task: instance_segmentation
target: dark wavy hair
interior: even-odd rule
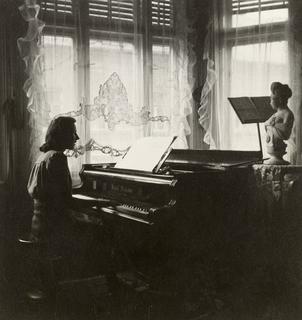
[[[45,143],[40,147],[40,151],[45,152],[50,151],[48,150],[64,151],[67,147],[70,140],[70,135],[73,131],[74,125],[76,121],[74,118],[61,116],[52,120],[47,130],[45,138]]]
[[[280,98],[283,102],[287,103],[288,99],[292,96],[292,91],[287,84],[283,84],[279,82],[273,82],[271,85],[271,91],[273,95]]]

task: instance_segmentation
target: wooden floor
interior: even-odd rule
[[[168,274],[162,278],[158,286],[159,290],[155,290],[142,280],[129,272],[120,273],[110,277],[102,275],[88,278],[82,281],[69,281],[59,283],[55,295],[50,299],[39,302],[28,298],[25,291],[21,289],[17,275],[23,265],[14,266],[13,257],[9,255],[13,250],[9,250],[8,254],[2,256],[1,262],[6,261],[5,269],[0,262],[0,320],[126,320],[300,320],[302,303],[299,302],[300,292],[296,292],[287,284],[282,288],[272,288],[269,283],[254,280],[261,277],[232,277],[226,272],[219,275],[213,266],[206,266],[195,261],[195,267],[191,266],[188,270],[178,266],[179,273],[172,276]]]
[[[241,273],[239,268],[233,273],[227,269],[225,264],[215,265],[216,254],[212,260],[208,259],[194,260],[186,266],[172,264],[167,273],[162,275],[155,289],[137,275],[126,270],[110,277],[100,274],[96,276],[86,278],[82,281],[74,281],[60,282],[54,296],[50,299],[39,302],[28,299],[25,292],[21,287],[18,275],[24,268],[23,263],[16,263],[16,257],[12,245],[8,242],[6,248],[0,248],[0,320],[148,320],[302,320],[302,306],[300,286],[296,282],[296,290],[294,285],[280,279],[278,286],[273,287],[267,276],[263,271],[255,268],[245,269],[245,273]]]
[[[55,299],[36,301],[29,299],[6,281],[8,279],[2,279],[0,291],[0,320],[98,320],[184,320],[300,320],[301,318],[289,302],[273,300],[263,292],[257,292],[256,288],[241,286],[231,288],[223,293],[209,292],[203,295],[206,299],[200,300],[201,295],[180,297],[172,296],[165,292],[158,292],[144,288],[140,289],[122,281],[113,281],[102,276],[81,281],[62,283],[56,292]]]

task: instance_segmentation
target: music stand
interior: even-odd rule
[[[258,97],[229,97],[228,99],[238,117],[242,124],[253,123],[257,123],[257,129],[260,149],[263,159],[263,151],[261,138],[260,127],[259,123],[262,123],[269,119],[274,112],[273,108],[270,104],[270,96],[260,96]]]

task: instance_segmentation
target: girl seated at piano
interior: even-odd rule
[[[31,227],[30,240],[36,242],[45,244],[47,249],[51,255],[62,257],[63,277],[67,276],[68,278],[85,277],[87,273],[92,273],[99,272],[101,266],[106,265],[106,259],[99,252],[103,253],[103,245],[100,240],[103,234],[99,232],[99,227],[96,227],[78,218],[78,212],[73,211],[72,190],[72,183],[66,155],[65,156],[64,151],[74,149],[76,141],[79,139],[75,124],[75,119],[71,117],[59,117],[52,120],[48,128],[45,139],[45,143],[40,147],[41,154],[35,163],[31,171],[27,186],[28,192],[33,200],[33,213]],[[96,256],[101,256],[100,261],[97,261]]]
[[[60,262],[61,277],[65,279],[70,277],[74,279],[82,276],[86,271],[87,258],[89,242],[86,234],[91,234],[86,227],[77,223],[73,216],[73,211],[71,210],[72,200],[72,183],[66,155],[63,153],[67,149],[74,149],[75,143],[79,139],[75,124],[75,119],[70,117],[59,117],[52,120],[48,128],[45,139],[45,143],[40,147],[41,154],[34,164],[30,174],[27,187],[29,195],[33,198],[33,214],[31,224],[30,240],[42,244],[45,252],[50,256],[61,257]]]
[[[65,157],[64,150],[74,148],[76,142],[79,138],[77,134],[75,123],[75,119],[70,117],[58,117],[51,121],[46,134],[45,142],[40,148],[41,154],[35,163],[31,171],[27,187],[29,195],[33,198],[34,206],[31,228],[31,239],[35,241],[54,240],[62,237],[66,233],[64,229],[69,225],[68,208],[71,202],[72,188],[71,179],[66,156]],[[53,241],[54,243],[61,241]]]

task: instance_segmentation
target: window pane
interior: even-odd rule
[[[50,104],[52,116],[70,111],[76,109],[76,100],[75,87],[76,75],[74,69],[74,52],[73,39],[69,37],[53,36],[48,36],[44,35],[42,40],[44,47],[45,71],[45,81],[48,103]]]
[[[89,122],[90,132],[90,136],[94,139],[101,145],[109,145],[120,150],[128,147],[132,142],[139,135],[138,131],[143,129],[141,126],[135,126],[127,124],[127,116],[136,111],[140,110],[143,106],[142,99],[142,81],[139,80],[140,68],[138,56],[133,43],[107,40],[90,40],[90,102],[93,103],[98,94],[100,88],[110,77],[113,73],[117,74],[126,90],[128,101],[128,106],[122,105],[117,101],[112,103],[109,110],[107,105],[106,111],[109,117],[115,114],[114,119],[111,118],[114,128],[110,128],[102,115]],[[110,161],[116,160],[108,156],[107,158],[100,152],[95,152],[91,153],[91,162]],[[116,97],[122,93],[113,85],[112,89],[115,93]]]
[[[153,45],[153,103],[151,112],[152,116],[165,116],[170,118],[170,107],[172,104],[172,89],[173,91],[172,84],[173,84],[172,77],[172,51],[170,45]],[[168,133],[169,128],[167,122],[163,122],[157,121],[152,124],[152,135],[163,135],[164,133]]]
[[[134,84],[136,83],[136,72],[135,49],[133,43],[103,40],[90,40],[90,96],[92,101],[98,92],[100,84],[102,84],[109,78],[112,73],[116,72],[126,88],[129,101],[133,103],[136,97],[136,93]]]
[[[267,10],[253,12],[249,12],[241,14],[233,14],[232,19],[232,27],[240,27],[256,25],[260,24],[271,23],[287,21],[288,19],[288,9],[286,8],[281,8],[283,9]]]
[[[275,81],[284,83],[288,83],[289,78],[288,61],[288,50],[286,41],[244,45],[233,47],[232,52],[231,83],[231,90],[230,94],[232,97],[245,96],[253,96],[270,95],[270,84]],[[259,145],[256,124],[241,124],[234,112],[232,110],[230,118],[231,140],[231,149],[238,150],[259,150]],[[263,145],[265,153],[265,133],[263,125],[261,125],[262,137]]]

